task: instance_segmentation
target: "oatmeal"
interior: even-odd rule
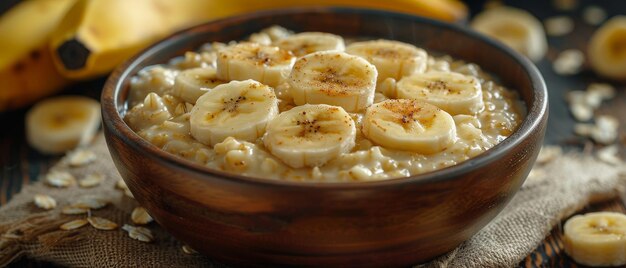
[[[452,166],[479,155],[504,140],[515,131],[525,115],[525,109],[516,92],[502,86],[478,66],[445,56],[436,56],[410,44],[388,40],[354,41],[330,34],[314,32],[294,34],[280,27],[275,26],[252,35],[248,41],[206,44],[197,52],[190,52],[165,64],[147,67],[132,79],[129,103],[132,107],[125,116],[126,123],[143,138],[167,152],[217,170],[249,176],[282,180],[317,182],[371,181],[411,176]]]

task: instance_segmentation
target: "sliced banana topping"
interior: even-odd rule
[[[401,79],[397,84],[397,90],[396,94],[398,98],[420,100],[434,105],[453,115],[460,114],[476,114],[484,109],[484,103],[482,97],[482,91],[480,83],[477,79],[473,77],[451,72],[430,72],[428,73],[418,74]]]
[[[304,32],[292,35],[279,40],[274,44],[282,49],[290,51],[295,55],[299,57],[315,52],[332,50],[341,51],[345,50],[345,46],[343,38],[334,34],[318,32]]]
[[[360,57],[337,51],[324,51],[309,54],[297,60],[289,77],[288,81],[291,87],[291,92],[296,105],[311,104],[326,104],[340,106],[349,112],[356,112],[364,109],[373,103],[373,99],[376,86],[377,71],[375,67],[364,59]]]
[[[567,221],[564,226],[564,246],[566,253],[578,263],[590,266],[620,266],[626,264],[626,215],[614,212],[596,212],[574,216]]]
[[[543,26],[539,20],[526,11],[520,9],[509,7],[499,7],[487,10],[477,15],[471,23],[471,27],[475,30],[499,41],[505,44],[511,48],[525,55],[534,62],[541,60],[548,50],[547,41]]]
[[[232,81],[226,84],[219,85],[200,97],[191,112],[190,119],[190,132],[195,139],[207,145],[213,146],[230,136],[240,140],[253,141],[263,135],[268,122],[278,114],[278,101],[271,87],[252,80]]]
[[[289,74],[296,59],[292,53],[274,46],[263,45],[256,43],[239,43],[241,44],[232,45],[218,51],[217,62],[217,78],[228,81],[233,80],[241,80],[252,79],[267,85],[274,87],[282,83]]]
[[[397,41],[387,40],[374,40],[372,41],[356,42],[349,45],[346,49],[347,53],[359,56],[364,58],[374,65],[375,65],[378,71],[378,82],[382,81],[389,77],[398,80],[405,76],[411,75],[417,73],[422,73],[426,70],[428,58],[427,52],[410,44]]]
[[[588,49],[588,55],[591,65],[598,74],[614,79],[621,80],[626,80],[626,16],[616,16],[609,20],[599,29],[592,36]]]
[[[198,98],[211,89],[225,82],[217,78],[216,72],[215,68],[207,67],[195,68],[185,70],[179,73],[176,77],[172,92],[172,95],[178,97],[187,102],[194,104]]]
[[[48,99],[37,103],[26,115],[26,137],[29,144],[40,152],[53,154],[65,152],[78,146],[87,144],[92,138],[99,127],[101,122],[100,107],[98,102],[89,98],[78,96],[64,96]]]
[[[293,168],[322,166],[327,162],[352,149],[355,144],[356,131],[355,124],[350,116],[343,108],[324,104],[310,105],[306,104],[282,113],[268,124],[266,133],[263,139],[265,147],[274,155]]]
[[[404,99],[396,99],[394,100],[388,100],[374,104],[368,108],[363,119],[362,131],[365,136],[374,142],[387,148],[391,148],[399,150],[411,151],[423,154],[430,154],[442,151],[454,143],[456,139],[456,128],[455,123],[451,115],[433,105],[421,101]]]

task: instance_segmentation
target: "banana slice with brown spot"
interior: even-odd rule
[[[388,148],[415,152],[423,154],[430,154],[442,151],[456,142],[456,125],[451,115],[433,105],[421,101],[405,99],[397,99],[395,100],[388,100],[374,104],[368,108],[363,120],[362,131],[366,137],[376,143]]]
[[[334,50],[335,51],[344,51],[345,49],[344,39],[340,36],[328,33],[316,32],[304,32],[296,34],[284,38],[277,41],[275,45],[285,50],[291,51],[295,56],[300,57],[314,52]]]
[[[388,78],[399,80],[403,77],[418,73],[423,73],[427,68],[428,55],[426,51],[413,45],[397,41],[387,40],[374,40],[370,41],[356,42],[351,44],[346,48],[346,52],[350,54],[359,56],[364,58],[374,65],[375,65],[378,71],[378,83]]]
[[[326,104],[340,106],[349,112],[361,111],[373,103],[374,94],[376,86],[377,71],[375,67],[364,59],[360,57],[337,51],[324,51],[309,54],[297,60],[290,75],[288,80],[293,98],[296,105],[313,104]]]
[[[292,53],[274,46],[263,45],[256,43],[241,43],[229,46],[218,51],[217,62],[217,78],[228,81],[233,80],[243,80],[252,79],[273,87],[277,86],[283,82],[289,74],[296,59]]]
[[[414,99],[430,103],[440,108],[453,115],[462,114],[476,114],[484,109],[484,104],[482,96],[482,88],[480,82],[474,77],[452,72],[427,72],[429,73],[418,74],[401,79],[396,85],[397,89],[396,94],[398,98],[409,99]]]
[[[209,67],[203,67],[201,68],[194,68],[185,70],[181,72],[176,76],[173,88],[172,89],[172,95],[176,96],[189,103],[195,104],[196,100],[211,89],[221,84],[225,84],[225,81],[218,79],[215,68]]]
[[[272,88],[253,80],[233,81],[226,84],[219,85],[200,97],[191,111],[190,120],[190,132],[195,139],[207,145],[212,146],[223,141],[228,137],[233,137],[240,140],[253,141],[262,136],[269,121],[278,114],[278,101]]]
[[[343,153],[349,152],[355,145],[356,130],[354,122],[348,113],[341,107],[322,104],[312,105],[306,104],[282,113],[268,124],[267,131],[263,139],[265,147],[274,155],[293,168],[322,166],[328,161],[337,157]]]

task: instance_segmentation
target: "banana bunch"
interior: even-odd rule
[[[404,12],[450,21],[461,21],[467,14],[466,7],[458,0],[434,0],[430,1],[412,0],[372,1],[340,0],[307,0],[295,2],[284,0],[259,1],[255,0],[214,1],[196,0],[37,0],[24,0],[0,18],[0,36],[7,37],[0,44],[0,78],[3,82],[0,86],[0,111],[21,107],[58,90],[75,80],[87,79],[107,74],[116,66],[153,42],[177,30],[211,20],[242,13],[297,6],[344,6],[373,8]],[[324,36],[322,43],[331,43],[333,35]],[[291,49],[288,39],[278,46]],[[292,36],[292,38],[312,40],[311,36]],[[337,48],[344,45],[336,43]]]
[[[595,212],[575,216],[569,219],[564,226],[564,247],[567,254],[580,264],[591,266],[619,266],[626,265],[626,215],[614,212]]]

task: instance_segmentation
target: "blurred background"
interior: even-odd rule
[[[27,142],[25,115],[39,101],[60,95],[78,95],[97,100],[107,75],[116,66],[150,44],[180,29],[222,17],[267,9],[294,6],[289,0],[254,1],[250,0],[225,1],[173,0],[1,0],[0,5],[0,119],[5,125],[0,133],[0,205],[5,203],[26,184],[34,181],[63,155],[63,150],[52,153],[43,153]],[[626,110],[626,16],[626,1],[618,0],[472,1],[438,0],[409,1],[395,0],[366,2],[351,0],[305,0],[297,5],[351,6],[383,9],[425,16],[469,27],[497,39],[531,59],[541,71],[549,89],[550,105],[549,126],[545,142],[579,150],[594,150],[613,146],[617,154],[624,156]],[[544,256],[545,248],[540,247],[536,255],[520,265],[524,266],[543,265],[536,256]],[[29,264],[26,260],[16,265]]]

